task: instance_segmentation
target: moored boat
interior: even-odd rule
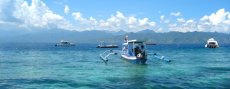
[[[139,64],[145,64],[147,60],[147,55],[145,49],[145,45],[144,41],[132,40],[126,40],[128,41],[123,43],[123,47],[121,53],[121,57],[126,60],[132,63]]]
[[[100,43],[96,48],[118,48],[118,45],[110,44],[108,45],[104,43],[106,42],[102,41]]]
[[[64,47],[75,46],[75,44],[73,43],[71,43],[67,41],[61,40],[60,43],[55,44],[55,46],[63,46]]]
[[[108,60],[108,57],[111,55],[115,55],[119,54],[121,57],[123,59],[131,63],[136,64],[146,64],[147,58],[146,46],[145,41],[135,40],[128,40],[128,36],[126,36],[123,44],[122,45],[122,49],[120,50],[107,50],[104,52],[100,54],[100,58],[107,64]],[[157,59],[159,59],[167,62],[171,62],[171,60],[167,59],[166,60],[164,56],[159,55],[159,53],[153,53],[152,55]],[[151,53],[150,54],[151,56]]]
[[[218,48],[219,47],[218,42],[213,38],[211,38],[207,40],[207,44],[204,46],[207,48]]]

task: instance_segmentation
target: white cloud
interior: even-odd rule
[[[151,20],[149,17],[139,18],[134,15],[127,15],[119,11],[116,12],[109,17],[105,19],[97,19],[93,17],[84,17],[81,12],[77,12],[71,13],[75,21],[71,23],[64,17],[50,10],[48,6],[41,0],[32,0],[30,4],[27,0],[0,0],[0,27],[8,27],[6,26],[13,27],[11,26],[26,28],[31,29],[35,28],[46,29],[58,29],[75,30],[79,31],[90,30],[103,30],[116,31],[123,30],[129,32],[135,32],[140,31],[146,29],[154,29],[159,32],[166,31],[178,31],[183,32],[196,31],[215,32],[213,31],[219,32],[230,33],[230,13],[224,9],[220,9],[216,12],[209,15],[205,15],[198,19],[187,19],[183,18],[180,12],[173,12],[169,15],[175,16],[176,22],[173,18],[169,19],[163,15],[160,16],[160,26],[156,26],[159,24]],[[70,14],[68,5],[65,5],[64,12],[66,14]]]
[[[149,22],[149,24],[151,27],[155,27],[156,26],[156,22]]]
[[[197,28],[197,24],[198,26],[197,22],[192,19],[186,20],[183,18],[178,18],[176,23],[172,23],[168,25],[169,31],[173,31],[184,32],[188,32],[199,31]]]
[[[182,23],[186,22],[185,21],[185,19],[183,18],[179,18],[178,17],[177,22]]]
[[[228,14],[228,19],[230,19],[230,14]]]
[[[68,5],[65,5],[64,9],[64,13],[67,14],[68,14],[70,10]]]
[[[175,23],[171,23],[168,25],[169,31],[173,31],[186,32],[198,31],[209,32],[214,32],[229,33],[230,31],[230,21],[229,17],[230,13],[224,9],[219,9],[218,11],[209,15],[205,15],[199,19],[198,20],[192,19],[185,20],[184,18],[177,18],[177,22]],[[175,25],[176,24],[178,25]]]
[[[0,21],[3,21],[8,23],[9,22],[14,22],[12,23],[17,22],[19,21],[13,16],[13,12],[17,7],[15,6],[19,5],[17,4],[22,2],[23,1],[18,0],[16,4],[15,0],[0,0]]]
[[[118,11],[117,12],[116,17],[121,18],[125,18],[125,16],[123,15],[124,14]]]
[[[216,25],[224,21],[225,21],[226,17],[229,13],[230,12],[225,12],[225,10],[223,9],[218,10],[216,13],[211,14],[209,17],[210,22],[214,25]]]
[[[188,24],[184,24],[180,25],[174,24],[169,25],[169,31],[173,31],[184,32],[189,32],[198,31],[197,28],[197,27],[196,23],[190,23]]]
[[[164,32],[164,29],[160,27],[161,28],[159,28],[153,31],[157,32],[162,33]]]
[[[168,19],[166,20],[164,20],[165,25],[166,24],[170,23],[170,20]]]
[[[133,25],[137,24],[137,19],[134,17],[132,16],[128,18],[128,23],[129,25]]]
[[[71,14],[73,15],[71,16],[74,16],[74,19],[77,20],[81,21],[85,19],[83,18],[81,13],[79,12],[75,12]]]
[[[76,25],[79,30],[85,30],[85,28],[90,28],[86,30],[105,30],[116,31],[123,30],[129,32],[135,32],[146,29],[153,29],[156,25],[156,23],[152,21],[149,21],[149,18],[142,18],[144,19],[137,18],[133,16],[127,16],[122,13],[123,12],[117,11],[115,15],[111,15],[109,18],[105,19],[98,20],[92,17],[88,18],[84,18],[80,12],[76,12],[72,13],[73,18],[75,19],[77,23]]]
[[[212,14],[208,16],[208,15],[203,16],[200,20],[204,22],[205,23],[211,23],[213,25],[217,25],[221,24],[226,23],[228,24],[230,20],[229,17],[230,13],[229,12],[225,12],[225,9],[219,9],[216,13],[212,13]]]
[[[185,22],[187,23],[193,23],[195,21],[192,19],[190,19]]]
[[[169,27],[176,27],[178,25],[175,23],[173,24],[169,24]]]
[[[150,20],[148,18],[144,18],[139,20],[139,25],[144,26],[148,24],[148,20]]]
[[[217,12],[213,13],[210,15],[206,15],[201,18],[200,21],[198,28],[199,29],[201,29],[205,31],[216,32],[229,33],[230,31],[230,21],[229,17],[230,13],[225,11],[225,9],[219,9]]]
[[[208,21],[209,20],[209,16],[206,15],[204,16],[199,20],[204,21]]]
[[[5,22],[9,22],[9,20],[10,20],[18,25],[18,27],[30,28],[31,29],[35,28],[46,29],[66,29],[71,30],[72,25],[67,21],[60,15],[53,13],[46,5],[43,1],[39,0],[32,0],[30,5],[26,0],[12,0],[12,2],[10,1],[8,2],[4,2],[0,1],[0,3],[6,6],[11,5],[11,9],[8,9],[8,11],[4,11],[3,9],[0,10],[2,12],[0,18],[1,18],[4,17],[5,19],[0,19],[1,20]],[[4,16],[9,16],[6,18]],[[2,6],[4,7],[3,8],[8,8],[6,7]],[[9,13],[6,13],[7,12]]]
[[[181,12],[173,12],[169,15],[176,16],[177,17],[181,15]]]
[[[164,17],[166,16],[162,15],[160,17],[161,22],[163,19],[164,21]]]

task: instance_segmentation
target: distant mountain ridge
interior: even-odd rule
[[[221,33],[213,32],[188,32],[184,33],[180,32],[174,32],[158,33],[148,29],[137,32],[131,32],[117,31],[119,32],[105,31],[96,30],[88,31],[84,31],[80,32],[76,31],[61,30],[56,29],[58,30],[38,30],[34,31],[18,30],[0,30],[0,43],[19,42],[27,42],[44,43],[42,42],[49,43],[55,43],[60,41],[61,40],[65,40],[77,43],[98,43],[99,41],[103,41],[117,43],[122,43],[125,35],[129,35],[129,39],[137,39],[141,40],[150,41],[159,44],[205,44],[208,39],[212,37],[216,39],[219,43],[220,44],[230,44],[230,34]]]
[[[145,40],[151,40],[153,42],[161,44],[205,44],[206,42],[209,38],[213,38],[217,40],[220,44],[229,44],[230,42],[230,34],[221,33],[213,32],[185,32],[187,33],[179,32],[173,32],[161,33],[157,33],[153,32],[151,33],[137,33],[129,34],[129,37],[132,38],[139,38]]]

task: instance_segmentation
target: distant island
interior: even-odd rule
[[[125,35],[128,35],[130,39],[136,39],[141,40],[150,41],[157,44],[205,44],[208,39],[212,37],[216,39],[220,44],[230,44],[230,34],[213,32],[188,32],[184,33],[182,32],[172,32],[158,33],[148,29],[137,32],[129,32],[121,31],[117,32],[105,31],[96,30],[77,32],[79,31],[59,30],[55,29],[57,30],[40,30],[34,31],[14,30],[1,30],[0,33],[0,43],[5,43],[20,42],[27,43],[25,42],[48,43],[55,43],[60,41],[61,40],[68,40],[72,42],[81,43],[97,43],[102,40],[108,42],[112,41],[118,43],[122,43],[123,40]]]

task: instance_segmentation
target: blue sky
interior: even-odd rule
[[[7,25],[12,25],[19,29],[53,29],[74,30],[78,31],[93,30],[101,30],[118,31],[123,30],[129,32],[135,32],[147,29],[150,29],[157,32],[180,31],[181,32],[195,31],[214,32],[214,31],[228,33],[230,32],[230,9],[229,0],[164,0],[141,0],[137,1],[131,0],[15,0],[10,0],[6,1],[2,0],[0,3],[0,28],[7,29]]]
[[[200,18],[205,15],[213,13],[222,8],[226,8],[224,9],[228,11],[230,10],[229,0],[170,0],[172,1],[164,0],[114,0],[90,0],[92,1],[84,0],[45,0],[44,2],[54,11],[60,14],[63,14],[63,9],[64,5],[68,5],[71,10],[72,11],[83,12],[86,17],[90,17],[91,16],[96,17],[100,19],[105,19],[116,12],[116,11],[120,11],[126,14],[135,15],[143,18],[144,17],[148,17],[154,20],[160,19],[158,17],[163,14],[168,15],[172,12],[181,12],[185,18]]]

